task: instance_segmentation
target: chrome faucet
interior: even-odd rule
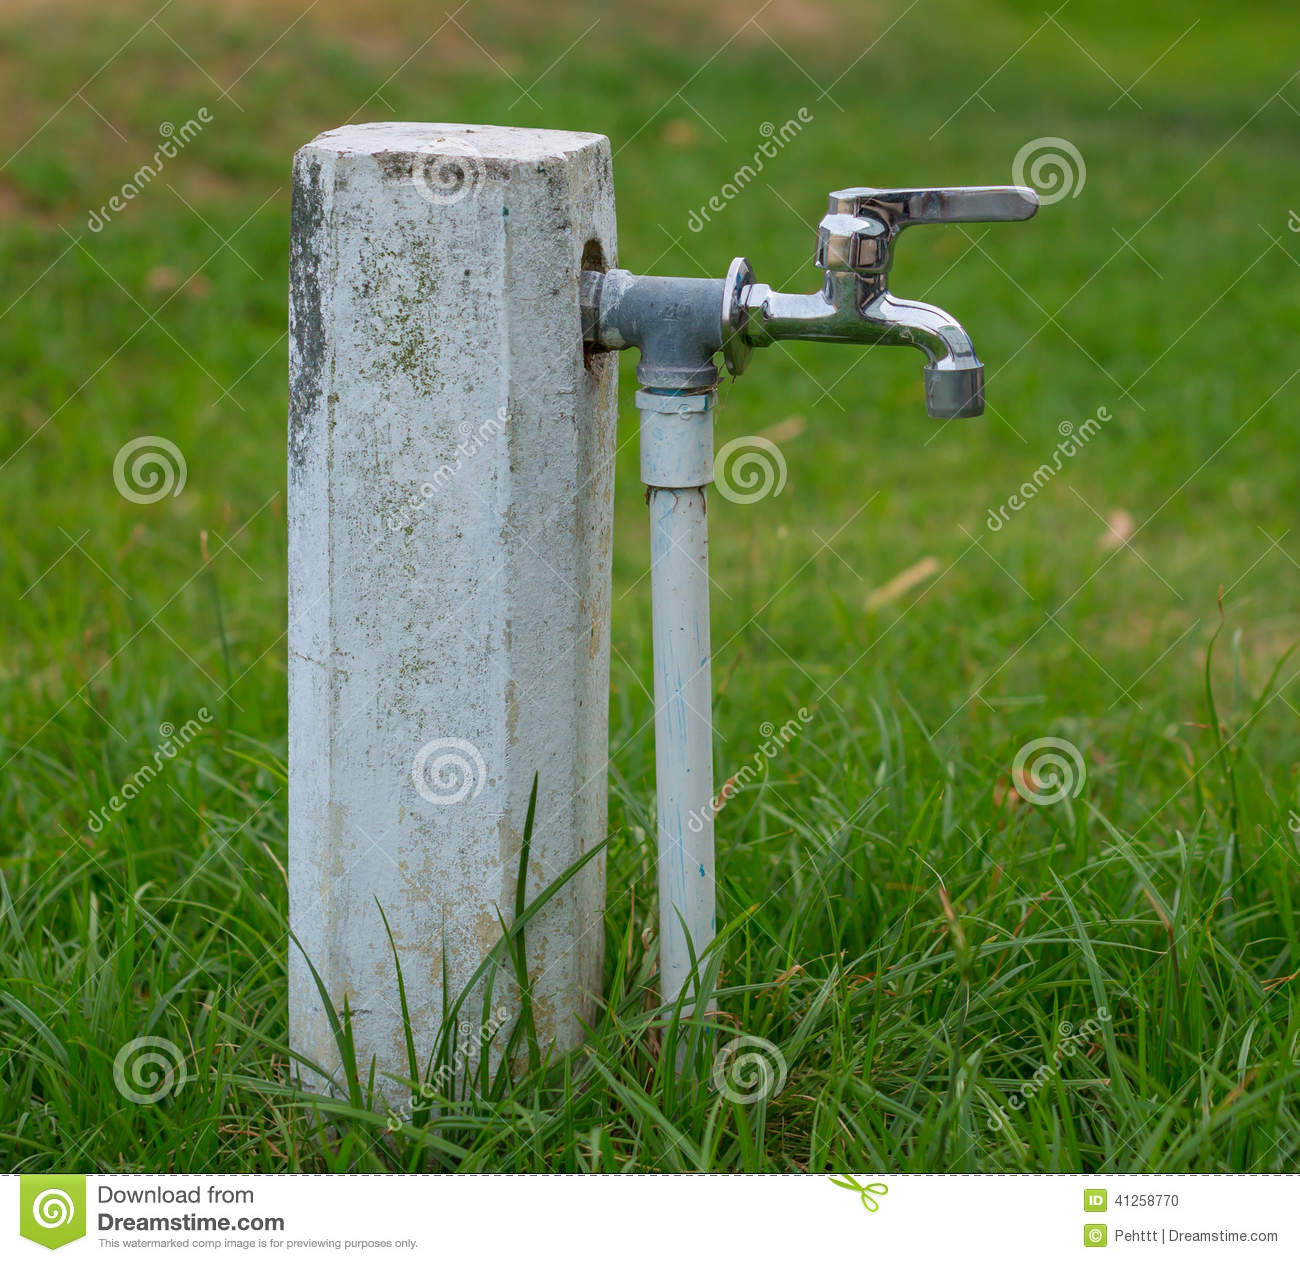
[[[828,213],[819,223],[816,262],[826,273],[822,288],[812,295],[784,294],[756,282],[746,260],[735,260],[728,280],[724,322],[731,334],[728,364],[734,373],[748,361],[748,349],[783,339],[917,346],[928,358],[924,372],[928,415],[938,418],[970,417],[983,413],[983,367],[964,328],[948,313],[930,304],[895,297],[888,288],[895,239],[908,226],[923,224],[1027,220],[1037,211],[1039,199],[1031,189],[1014,186],[984,187],[915,189],[850,188],[830,193]]]
[[[636,275],[622,270],[581,273],[580,299],[583,340],[600,349],[640,348],[638,380],[645,388],[693,391],[712,388],[719,376],[712,357],[720,349],[727,369],[736,377],[747,367],[753,349],[782,339],[915,346],[925,354],[926,407],[930,416],[943,419],[981,415],[983,411],[983,367],[964,328],[945,311],[929,304],[895,297],[888,289],[895,239],[912,225],[1026,220],[1035,214],[1039,204],[1035,191],[1018,185],[917,189],[848,188],[829,194],[828,214],[819,223],[815,261],[825,274],[821,289],[811,294],[785,294],[757,281],[747,258],[735,258],[724,281]]]
[[[734,259],[724,280],[633,275],[629,270],[581,271],[578,289],[582,340],[590,350],[638,349],[641,469],[650,521],[659,865],[661,994],[666,1006],[710,1008],[710,998],[700,993],[702,960],[716,930],[713,811],[720,800],[713,780],[710,671],[707,487],[714,479],[713,422],[719,352],[732,375],[743,373],[755,348],[785,339],[917,346],[925,355],[926,410],[936,418],[972,417],[983,412],[983,368],[964,329],[947,312],[924,303],[895,298],[888,287],[894,239],[912,224],[1027,219],[1037,210],[1038,197],[1025,187],[911,190],[849,189],[830,194],[829,212],[819,225],[816,261],[826,275],[818,293],[787,295],[757,282],[747,259]]]

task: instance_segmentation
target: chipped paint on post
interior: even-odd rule
[[[615,261],[615,226],[609,142],[603,136],[522,129],[391,123],[345,127],[319,136],[295,157],[291,256],[289,481],[290,925],[339,1009],[348,997],[363,1078],[373,1056],[380,1084],[407,1073],[397,983],[378,903],[393,927],[421,1061],[431,1052],[443,1010],[443,970],[453,998],[500,935],[497,908],[510,921],[522,828],[534,772],[540,781],[528,887],[529,898],[605,835],[610,592],[616,356],[596,354],[583,364],[577,286],[584,255]],[[597,858],[528,926],[527,941],[541,1045],[574,1046],[601,982],[604,866]],[[339,1056],[303,953],[290,948],[290,1038],[296,1052],[333,1071]],[[493,1004],[516,1010],[514,985],[498,982]]]

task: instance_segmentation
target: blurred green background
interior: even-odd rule
[[[4,875],[0,1001],[8,1164],[215,1168],[433,1165],[489,1169],[1289,1169],[1296,1160],[1296,672],[1295,391],[1300,245],[1294,16],[1279,5],[902,3],[522,4],[195,3],[0,4],[6,108],[0,118],[0,411]],[[812,289],[815,223],[839,186],[1007,183],[1025,145],[1060,137],[1079,154],[1033,222],[911,232],[900,245],[893,289],[953,311],[988,365],[986,417],[943,424],[925,418],[919,358],[905,351],[804,346],[764,354],[721,394],[718,441],[761,434],[779,446],[788,474],[780,496],[711,504],[718,780],[802,705],[817,719],[717,820],[725,916],[749,915],[726,949],[724,1008],[785,1050],[790,1086],[753,1112],[673,1093],[634,1020],[653,975],[653,815],[647,542],[625,362],[615,555],[610,1011],[592,1041],[618,1085],[536,1071],[529,1128],[465,1124],[450,1156],[402,1133],[313,1134],[283,1094],[285,611],[284,471],[288,176],[292,151],[324,128],[377,119],[445,120],[600,131],[614,144],[622,267],[715,276],[742,253],[773,286]],[[147,1030],[184,1048],[194,1086],[147,1112],[91,1092],[123,1042]],[[1070,742],[1087,762],[1083,792],[1047,808],[1023,802],[1008,778],[1017,749],[1043,736]],[[188,463],[183,493],[143,506],[117,494],[113,457],[138,435],[165,435]],[[202,706],[217,720],[118,821],[94,835],[85,820],[157,744]],[[126,208],[92,231],[90,216],[201,107],[212,119]],[[994,531],[989,515],[1099,409],[1111,419],[1025,507]],[[812,121],[698,232],[691,216],[800,109]],[[1105,1009],[1105,1035],[1061,1060],[1059,1030]],[[1041,1065],[1062,1066],[1026,1107],[1005,1104]]]

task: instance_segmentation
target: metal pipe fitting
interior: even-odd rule
[[[605,273],[583,272],[580,287],[580,306],[584,337],[606,349],[640,348],[637,378],[641,386],[675,389],[695,389],[715,386],[719,375],[712,359],[722,345],[723,281],[694,278],[641,276],[619,268]]]

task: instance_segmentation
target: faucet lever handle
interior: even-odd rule
[[[832,214],[876,217],[886,225],[891,236],[911,225],[969,222],[993,222],[1026,220],[1035,214],[1039,206],[1038,196],[1033,189],[1021,186],[968,186],[912,189],[849,188],[830,193],[828,211]]]

